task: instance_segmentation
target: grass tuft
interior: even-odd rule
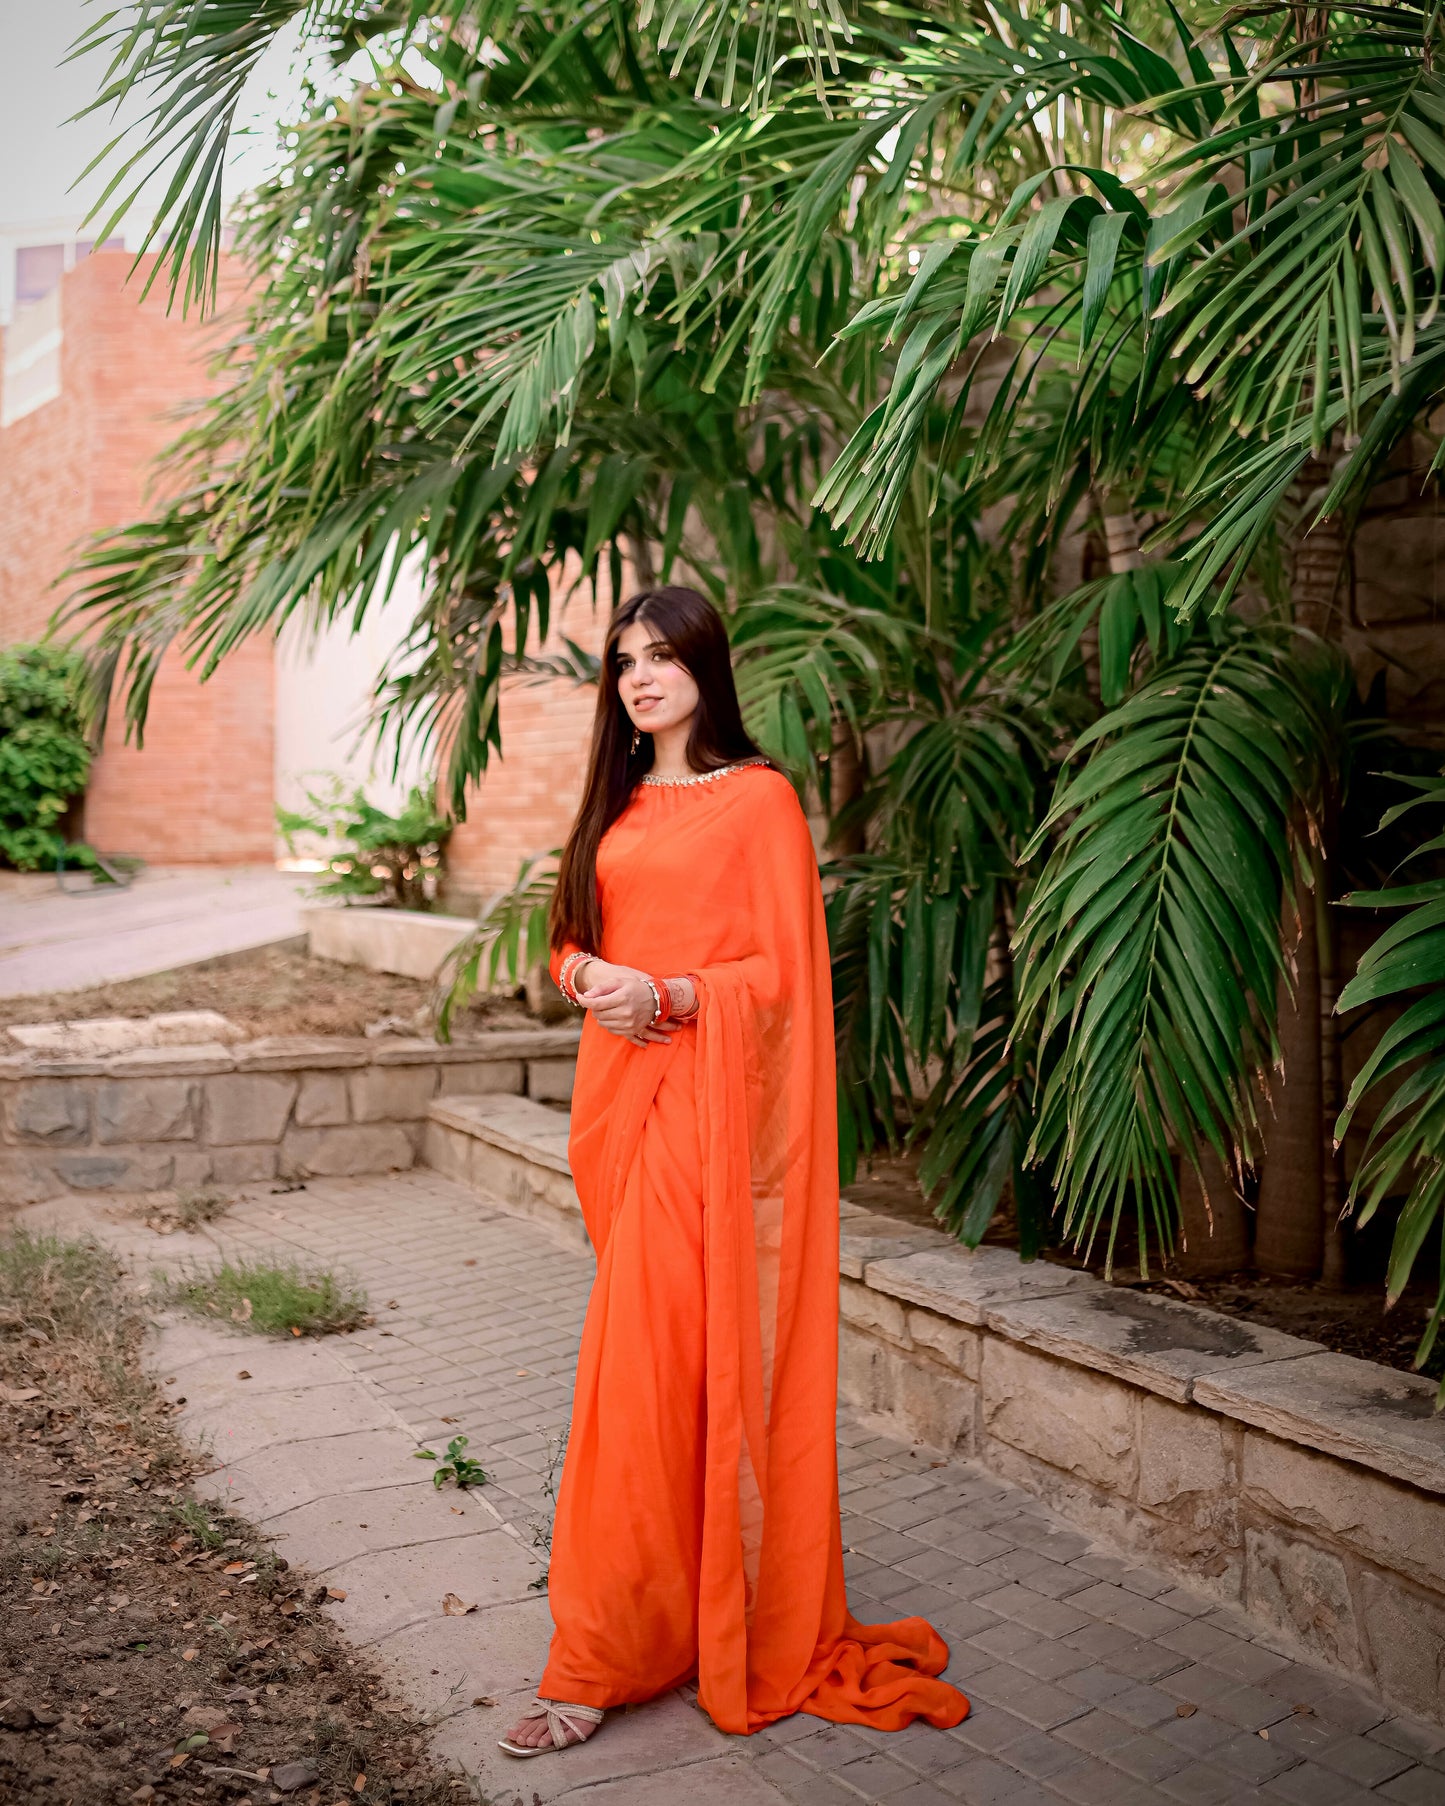
[[[369,1321],[367,1295],[357,1283],[323,1270],[305,1269],[298,1265],[228,1260],[217,1270],[179,1280],[172,1290],[178,1301],[201,1314],[227,1319],[250,1330],[273,1335],[317,1336],[354,1330]]]
[[[41,1424],[98,1450],[131,1451],[154,1473],[184,1469],[187,1457],[163,1414],[154,1381],[144,1372],[139,1355],[147,1324],[140,1297],[128,1286],[122,1267],[108,1251],[89,1237],[70,1241],[17,1228],[0,1236],[0,1377]]]

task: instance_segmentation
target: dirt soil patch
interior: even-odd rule
[[[433,988],[429,982],[314,958],[297,949],[269,947],[154,975],[78,991],[23,998],[0,998],[0,1030],[16,1023],[48,1022],[110,1016],[131,1018],[172,1011],[206,1009],[218,1011],[252,1035],[362,1035],[379,1023],[387,1023],[391,1032],[430,1034]],[[536,1026],[522,1002],[506,996],[483,996],[458,1015],[454,1032],[460,1037],[481,1028]]]
[[[1392,1310],[1384,1310],[1384,1272],[1343,1289],[1270,1278],[1247,1271],[1223,1276],[1179,1278],[1150,1259],[1150,1280],[1142,1280],[1136,1265],[1120,1263],[1113,1282],[1122,1288],[1162,1292],[1229,1316],[1321,1343],[1329,1350],[1405,1371],[1414,1370],[1414,1357],[1434,1300],[1430,1287],[1412,1285]],[[905,1222],[938,1228],[909,1158],[878,1157],[842,1195],[850,1201]],[[984,1238],[986,1245],[1017,1247],[1017,1231],[1007,1207],[1000,1212]],[[1065,1249],[1050,1248],[1038,1258],[1082,1269],[1087,1264]],[[1424,1371],[1433,1379],[1445,1374],[1445,1341],[1443,1337]],[[1422,1256],[1422,1270],[1432,1264]]]
[[[95,1249],[63,1280],[60,1309],[16,1307],[13,1288],[0,1292],[0,1799],[12,1806],[83,1806],[208,1801],[234,1806],[440,1805],[472,1798],[468,1783],[430,1758],[423,1725],[389,1695],[380,1676],[327,1620],[328,1589],[286,1562],[251,1525],[199,1503],[186,1484],[193,1459],[168,1422],[169,1407],[139,1365],[141,1318],[109,1256]],[[75,1280],[95,1288],[80,1310]]]

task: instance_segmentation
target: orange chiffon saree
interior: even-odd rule
[[[695,974],[701,1013],[664,1045],[635,1046],[585,1019],[572,1112],[571,1165],[599,1268],[584,1324],[570,1437],[558,1499],[548,1588],[556,1630],[539,1692],[550,1699],[607,1707],[644,1700],[697,1676],[700,1703],[722,1730],[745,1734],[800,1709],[830,1720],[899,1729],[916,1717],[951,1727],[969,1710],[963,1695],[940,1679],[948,1649],[923,1619],[861,1626],[846,1611],[836,1469],[838,1194],[830,975],[819,876],[806,821],[790,783],[773,769],[753,765],[685,786],[642,785],[604,838],[597,858],[605,959],[660,975]]]

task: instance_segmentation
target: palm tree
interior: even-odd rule
[[[128,26],[97,25],[114,58],[106,99],[148,83],[159,95],[146,146],[176,169],[157,276],[194,299],[211,292],[219,230],[219,157],[241,80],[278,29],[295,19],[341,54],[370,45],[378,75],[302,121],[289,169],[250,208],[243,239],[266,278],[233,347],[231,386],[177,445],[174,504],[86,554],[71,620],[92,626],[99,693],[123,687],[138,730],[157,659],[174,643],[205,668],[295,608],[354,614],[413,550],[429,580],[408,657],[378,693],[380,731],[424,735],[444,754],[454,808],[497,744],[496,689],[566,554],[689,574],[730,606],[748,705],[764,738],[830,805],[842,856],[830,873],[846,1151],[911,1134],[944,1221],[975,1242],[1008,1190],[1029,1248],[1054,1224],[1087,1244],[1136,1222],[1140,1251],[1175,1238],[1181,1165],[1217,1196],[1279,1143],[1263,1098],[1295,1000],[1329,1101],[1336,1043],[1292,972],[1293,943],[1311,938],[1327,1013],[1335,980],[1331,910],[1358,850],[1345,842],[1353,684],[1334,631],[1334,592],[1354,513],[1441,390],[1445,88],[1433,72],[1437,14],[1406,1],[1304,12],[1278,7],[1194,31],[1173,10],[909,8],[680,0],[663,14],[474,0],[424,8],[144,0]],[[1404,1082],[1394,1106],[1416,1137],[1362,1183],[1415,1183],[1407,1250],[1438,1213],[1421,1092]],[[1285,1188],[1284,1215],[1319,1236],[1333,1159],[1319,1102],[1298,1122],[1321,1154],[1313,1186]],[[1079,540],[1095,571],[1073,586],[1058,575]]]

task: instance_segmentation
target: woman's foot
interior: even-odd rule
[[[534,1752],[539,1754],[550,1749],[562,1749],[588,1740],[602,1722],[602,1710],[563,1702],[543,1701],[539,1699],[532,1710],[517,1723],[498,1746],[508,1753]]]

